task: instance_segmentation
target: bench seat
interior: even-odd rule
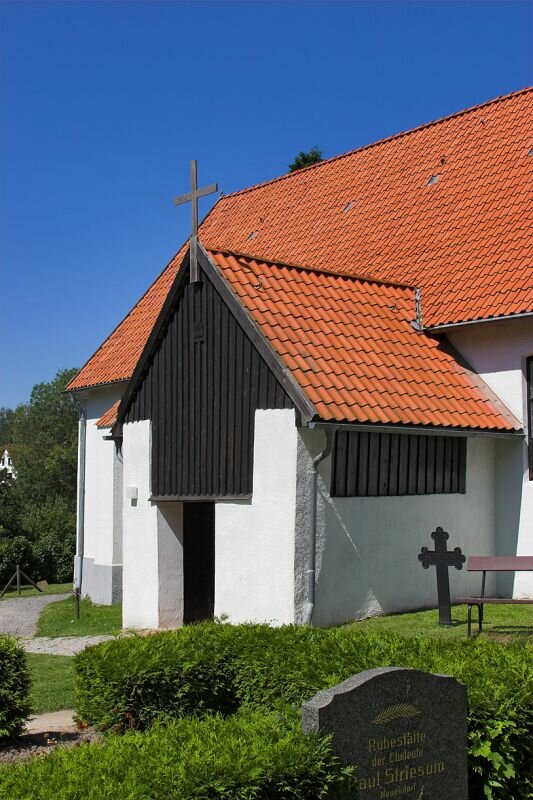
[[[533,556],[473,556],[468,559],[467,571],[483,572],[481,594],[476,597],[465,597],[456,599],[455,604],[468,604],[468,638],[471,634],[471,618],[473,605],[478,608],[478,624],[479,632],[482,632],[483,610],[483,604],[503,605],[508,604],[514,605],[533,604],[533,598],[517,598],[485,597],[485,581],[487,571],[500,572],[533,571]]]
[[[453,602],[456,604],[470,604],[474,605],[481,604],[533,604],[533,598],[502,598],[480,597],[467,597],[465,598],[459,598]]]

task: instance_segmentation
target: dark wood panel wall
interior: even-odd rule
[[[132,397],[123,422],[152,419],[152,492],[154,496],[191,497],[201,498],[246,496],[252,494],[254,414],[257,409],[274,409],[293,408],[292,402],[208,278],[203,274],[201,282],[192,284],[185,279],[163,329],[156,349],[136,394]]]
[[[331,495],[341,497],[395,496],[452,493],[464,493],[466,489],[466,438],[460,437],[337,431],[335,437],[332,466]]]

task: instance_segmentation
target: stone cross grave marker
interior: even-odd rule
[[[302,706],[302,726],[305,733],[332,734],[332,747],[342,762],[355,767],[355,774],[345,784],[339,795],[345,800],[405,800],[468,800],[467,763],[467,688],[452,677],[427,673],[412,669],[391,667],[373,669],[357,674],[333,688],[319,692]]]
[[[439,625],[452,625],[451,614],[451,605],[448,567],[453,566],[460,571],[466,559],[459,547],[455,547],[453,551],[447,551],[447,541],[450,535],[440,527],[430,534],[435,543],[435,550],[431,551],[426,547],[422,547],[421,552],[417,557],[426,570],[431,566],[436,566],[437,580],[437,593],[439,613]]]

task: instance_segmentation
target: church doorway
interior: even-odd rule
[[[183,559],[184,581],[184,613],[183,618],[184,624],[212,618],[214,614],[215,562],[215,504],[208,502],[185,502],[183,510]]]

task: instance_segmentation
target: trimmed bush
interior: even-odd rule
[[[319,800],[326,797],[331,787],[341,781],[347,774],[332,755],[328,740],[306,736],[300,731],[298,720],[293,716],[245,710],[230,718],[214,717],[175,720],[166,725],[157,725],[145,734],[130,732],[121,737],[109,736],[104,745],[94,744],[71,750],[58,750],[47,758],[0,769],[0,798],[24,800],[114,800],[118,797],[133,799],[168,800],[173,797],[182,800],[229,800]]]
[[[147,637],[132,637],[104,643],[97,647],[86,648],[76,659],[77,685],[77,713],[81,719],[104,730],[146,729],[162,712],[176,716],[201,716],[207,713],[218,713],[224,716],[236,712],[240,704],[235,692],[233,656],[234,630],[229,626],[203,624],[183,628],[178,632],[163,633]]]
[[[504,646],[487,640],[453,641],[379,633],[356,627],[314,629],[291,626],[276,629],[265,625],[235,626],[205,623],[145,638],[134,637],[88,649],[77,657],[79,717],[90,723],[117,730],[148,727],[160,714],[199,715],[208,712],[233,713],[238,707],[248,706],[265,711],[288,705],[296,709],[318,690],[336,684],[353,674],[376,666],[407,666],[431,672],[452,674],[468,686],[470,709],[470,764],[472,800],[487,797],[526,800],[532,780],[532,768],[527,759],[533,745],[533,648],[521,642]]]
[[[31,713],[31,705],[29,699],[30,685],[30,677],[25,652],[13,637],[0,635],[0,740],[9,738],[19,734],[25,721]]]

